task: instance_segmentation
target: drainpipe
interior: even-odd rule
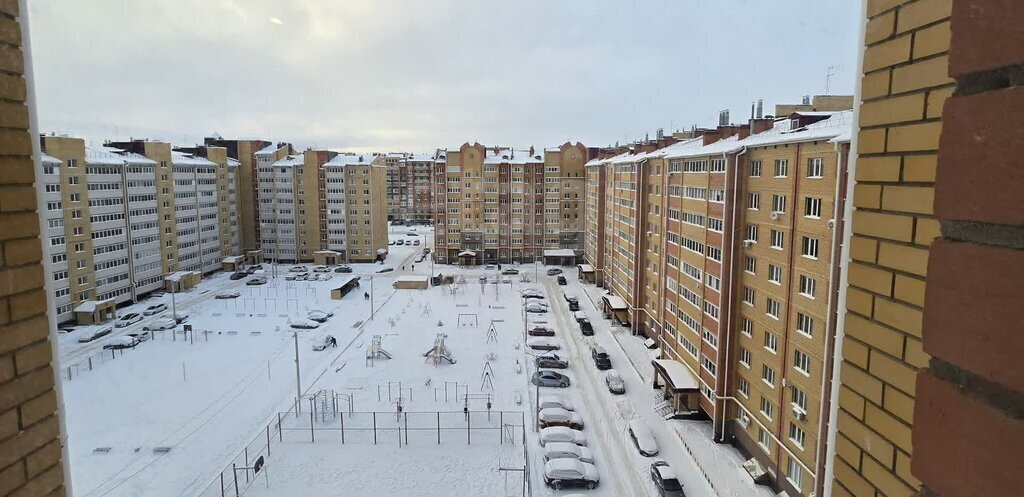
[[[56,313],[52,278],[46,277],[43,284],[47,302],[46,320],[49,330],[48,337],[51,347],[51,366],[53,370],[56,406],[59,428],[63,477],[63,488],[67,497],[73,497],[72,475],[70,469],[70,455],[68,443],[67,412],[64,400],[61,373],[61,364],[58,347],[59,339],[57,331]],[[36,96],[34,82],[28,0],[18,0],[18,9],[21,17],[20,22],[22,41],[22,51],[24,55],[24,77],[26,81],[26,104],[28,108],[29,126],[36,181],[36,200],[38,213],[46,213],[45,197],[39,194],[38,178],[44,178],[44,173],[41,158],[41,148],[36,101]],[[45,249],[41,262],[47,275],[52,272],[52,261],[46,255]],[[48,228],[45,218],[41,214],[36,217],[39,224],[39,233],[45,233]]]
[[[738,205],[740,169],[739,170],[740,157],[746,154],[748,148],[744,147],[735,157],[733,167],[733,198],[730,217],[729,263],[727,277],[721,279],[728,282],[719,289],[721,306],[727,309],[724,321],[725,326],[720,328],[720,332],[724,327],[724,346],[720,348],[720,353],[718,359],[719,364],[724,366],[722,392],[728,392],[729,380],[729,367],[731,363],[731,339],[733,332],[734,291],[735,286],[734,275],[734,261],[741,251],[737,248],[736,237],[736,222],[739,210]],[[718,435],[717,441],[721,443],[726,442],[725,417],[725,408],[728,400],[728,396],[720,398],[722,409],[722,420],[719,426],[720,430],[712,431]],[[729,293],[729,299],[727,303],[724,297],[727,289]],[[728,187],[729,178],[727,168],[726,187]],[[724,159],[726,154],[722,153]]]
[[[644,310],[636,305],[640,300],[640,293],[643,286],[640,281],[644,279],[643,255],[646,246],[645,239],[645,225],[646,215],[641,205],[646,194],[646,183],[641,172],[649,159],[642,159],[637,162],[634,177],[636,181],[634,210],[637,214],[636,220],[634,244],[636,251],[634,257],[633,270],[634,270],[632,299],[629,303],[631,311],[632,336],[638,335],[639,325],[639,311]]]

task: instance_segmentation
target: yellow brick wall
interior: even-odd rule
[[[909,472],[912,454],[911,437],[916,371],[927,365],[928,358],[921,350],[921,323],[929,245],[938,234],[938,223],[932,214],[933,189],[942,104],[952,94],[952,80],[946,75],[951,0],[868,0],[856,170],[848,282],[840,374],[835,466],[832,496],[912,496],[920,484]]]
[[[28,88],[24,76],[26,69],[22,48],[19,1],[0,0],[0,495],[23,496],[64,495],[62,459],[54,373],[51,366],[52,349],[48,339],[47,299],[44,287],[44,273],[35,193],[32,136],[29,130]]]

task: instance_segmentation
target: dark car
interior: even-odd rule
[[[119,350],[133,348],[142,341],[132,336],[122,336],[116,338],[110,343],[104,345],[102,349],[109,350]]]
[[[244,271],[247,275],[251,275],[256,273],[256,271],[260,269],[255,266],[251,266]]]
[[[515,275],[519,274],[519,270],[514,268],[509,268],[502,270],[502,274],[505,275]]]
[[[570,381],[568,377],[560,373],[553,371],[542,370],[534,373],[531,380],[533,384],[546,387],[551,387],[566,388],[570,385]]]
[[[567,285],[567,281],[565,277],[560,275],[559,275],[556,280],[558,285]]]
[[[233,273],[232,273],[229,278],[231,280],[237,280],[245,278],[250,273],[248,273],[244,271],[238,271]]]
[[[686,497],[681,484],[673,471],[667,462],[663,461],[655,461],[650,468],[650,475],[661,497]]]
[[[568,307],[570,311],[579,311],[580,307],[578,301],[571,301],[568,303]]]
[[[599,476],[595,466],[591,464],[572,459],[554,459],[547,462],[544,467],[544,483],[558,490],[568,487],[584,487],[590,489],[596,488],[599,483]]]
[[[553,329],[543,326],[537,326],[527,331],[528,336],[555,336],[555,332]]]
[[[394,268],[390,267],[385,267],[375,272],[378,273],[386,273],[394,271]]]
[[[558,268],[551,268],[546,271],[546,274],[550,276],[554,276],[562,274],[562,269]]]
[[[339,273],[352,273],[352,269],[350,266],[346,265],[342,265],[334,269],[334,272]]]
[[[579,324],[582,335],[586,336],[590,336],[594,335],[594,330],[592,325],[589,319],[584,319],[580,321],[579,320]]]
[[[562,369],[568,368],[568,362],[556,354],[548,354],[535,357],[535,365],[539,368]]]
[[[595,346],[592,350],[592,357],[597,369],[602,370],[606,370],[612,367],[611,363],[610,358],[607,353],[603,348],[599,346]]]

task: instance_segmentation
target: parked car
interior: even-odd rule
[[[333,278],[331,274],[322,274],[320,278],[321,281],[327,281],[332,279]]]
[[[536,326],[528,330],[527,334],[530,336],[555,336],[555,330],[545,326]]]
[[[251,274],[251,273],[244,271],[237,271],[233,273],[232,273],[229,278],[231,280],[237,280],[245,278],[247,275]]]
[[[325,265],[320,265],[313,268],[313,272],[322,273],[326,273],[331,271],[330,267]]]
[[[659,460],[653,463],[650,468],[650,474],[660,497],[685,497],[682,486],[675,474],[667,462]]]
[[[346,265],[342,265],[334,269],[334,272],[339,273],[350,273],[352,272],[352,268],[350,266]]]
[[[544,313],[548,312],[547,306],[541,304],[536,302],[530,302],[525,305],[525,311],[529,313]]]
[[[112,332],[112,328],[106,327],[91,332],[80,337],[79,336],[78,343],[88,343],[108,335]]]
[[[303,266],[294,266],[289,269],[289,272],[294,272],[301,273],[308,272],[307,268]]]
[[[546,274],[550,276],[554,276],[559,275],[563,273],[563,270],[559,268],[551,268],[546,271]]]
[[[579,321],[588,319],[586,314],[581,311],[576,311],[574,312],[573,313],[573,317],[578,323]]]
[[[651,457],[658,454],[659,450],[654,436],[646,425],[637,418],[629,422],[628,429],[629,435],[640,454],[647,457]]]
[[[392,267],[385,267],[380,269],[375,273],[386,273],[394,271],[394,268]]]
[[[333,313],[319,310],[310,310],[306,318],[320,323],[326,322],[329,318],[333,316]]]
[[[144,315],[149,316],[154,315],[167,310],[167,305],[164,303],[161,303],[148,306],[143,312]]]
[[[140,343],[149,340],[151,336],[151,333],[143,331],[137,332],[131,332],[126,334],[126,336],[132,337],[136,339]]]
[[[546,484],[556,489],[578,486],[593,489],[599,485],[599,478],[597,470],[594,465],[571,459],[556,459],[546,462],[544,468],[544,479]]]
[[[588,319],[585,318],[577,323],[580,325],[581,334],[585,336],[590,336],[594,335],[594,330],[592,324]]]
[[[557,284],[562,286],[567,285],[567,281],[565,277],[560,275],[559,275],[556,280]]]
[[[175,314],[173,317],[177,324],[180,324],[187,320],[189,316],[186,314]]]
[[[141,321],[144,317],[138,313],[129,313],[120,317],[115,323],[115,327],[120,328],[126,327]]]
[[[532,383],[539,386],[548,387],[566,388],[570,385],[570,381],[568,377],[555,371],[542,370],[534,373],[531,379]]]
[[[161,317],[150,322],[146,324],[143,328],[143,330],[148,331],[163,330],[174,329],[178,324],[176,320],[170,317]]]
[[[315,343],[312,347],[314,351],[321,351],[331,346],[332,343],[335,343],[334,337],[331,335],[325,335],[322,340]]]
[[[559,408],[549,408],[545,409],[541,409],[538,414],[538,423],[541,428],[556,426],[564,426],[581,431],[584,427],[584,422],[581,416],[574,412]]]
[[[130,348],[133,348],[141,342],[141,341],[134,337],[130,336],[122,336],[114,338],[110,343],[104,345],[102,349],[109,350],[118,350]]]
[[[228,299],[237,298],[240,296],[240,292],[236,290],[231,290],[218,293],[215,297],[215,299]]]
[[[610,358],[604,348],[600,346],[594,346],[591,350],[593,360],[598,370],[606,370],[612,368]]]
[[[548,394],[541,395],[538,401],[539,409],[550,408],[560,408],[572,411],[575,409],[570,399],[558,393],[546,393]]]
[[[606,374],[605,378],[606,384],[610,392],[614,394],[625,394],[625,388],[623,380],[617,371],[613,369],[609,369]]]
[[[565,442],[572,443],[576,445],[587,446],[587,440],[585,434],[581,431],[565,427],[550,427],[541,430],[539,439],[542,446],[546,446],[548,443],[557,442]]]
[[[409,236],[414,237],[419,235],[416,232],[412,231],[406,233],[406,236]]]
[[[419,246],[421,244],[420,240],[416,239],[418,240],[414,240],[413,243],[414,246]]]
[[[575,312],[580,310],[580,307],[578,301],[572,301],[568,303],[568,309]]]
[[[320,281],[321,279],[321,274],[319,273],[311,273],[307,279],[307,280],[312,281]]]
[[[308,273],[299,273],[295,275],[295,280],[300,281],[306,281],[310,279],[310,274]]]
[[[258,276],[251,279],[246,282],[246,285],[250,286],[254,286],[266,284],[268,280],[264,277],[262,276]]]
[[[295,273],[288,273],[290,274],[286,274],[284,279],[287,281],[292,281],[296,280],[297,274]]]
[[[556,459],[572,459],[587,463],[594,463],[593,455],[590,449],[584,446],[580,446],[569,442],[551,442],[544,446],[544,462]]]
[[[560,346],[558,342],[547,337],[536,337],[527,339],[526,344],[530,349],[547,351],[560,349]]]
[[[514,268],[507,268],[503,270],[502,269],[502,274],[505,275],[517,275],[519,274],[519,270]]]
[[[396,241],[396,244],[397,246],[401,246],[405,245],[405,241],[404,239],[400,239]]]
[[[302,318],[293,320],[290,324],[291,328],[300,329],[314,329],[318,327],[319,323],[310,319],[300,319]]]
[[[578,303],[578,298],[575,294],[567,292],[563,292],[563,298],[568,304],[568,302],[577,301]]]
[[[390,246],[392,246],[396,245],[396,241],[392,240],[389,240],[388,245]]]
[[[535,357],[535,365],[539,368],[562,369],[568,368],[568,362],[556,354],[552,353],[541,355]]]
[[[523,299],[530,300],[535,300],[542,301],[546,298],[541,294],[537,293],[532,293],[532,292],[523,295]]]
[[[254,274],[258,271],[262,269],[255,266],[252,266],[248,268],[243,272],[247,275],[251,275]]]

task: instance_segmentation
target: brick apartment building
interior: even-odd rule
[[[432,178],[436,154],[397,154],[391,153],[384,157],[387,174],[388,219],[417,224],[430,224],[433,220],[433,205],[432,201],[433,187]]]

